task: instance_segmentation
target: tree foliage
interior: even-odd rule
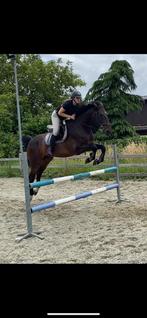
[[[112,124],[113,136],[114,139],[129,138],[135,135],[135,131],[132,125],[128,123],[126,119],[126,115],[131,111],[137,110],[142,108],[143,104],[141,97],[137,95],[133,95],[131,92],[136,89],[136,85],[134,79],[134,72],[131,66],[127,61],[123,60],[120,61],[116,60],[111,65],[108,71],[100,75],[98,79],[94,82],[92,86],[88,92],[85,99],[87,100],[94,100],[98,99],[98,100],[102,101],[108,113],[109,118]]]
[[[65,65],[61,59],[48,61],[47,63],[43,62],[40,56],[36,54],[28,54],[20,55],[16,55],[18,84],[19,88],[19,97],[22,127],[22,133],[24,134],[35,135],[46,131],[46,127],[51,121],[51,112],[66,99],[69,98],[71,91],[76,87],[85,85],[85,83],[78,75],[73,72],[72,63],[68,61]],[[0,135],[1,139],[0,148],[0,156],[13,156],[17,153],[19,146],[18,127],[16,99],[13,62],[8,59],[6,54],[1,54],[0,57]]]

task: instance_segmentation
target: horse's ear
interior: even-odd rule
[[[96,100],[95,99],[92,103],[94,107],[98,108],[99,104],[99,101]]]
[[[94,102],[96,106],[100,108],[100,109],[104,107],[103,103],[101,101],[97,100],[94,101]]]
[[[102,103],[97,99],[93,101],[95,102],[94,103],[97,105],[102,105]]]

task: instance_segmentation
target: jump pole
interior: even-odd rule
[[[114,189],[114,188],[118,188],[120,186],[116,183],[112,184],[110,184],[103,187],[88,191],[74,195],[64,198],[53,201],[49,201],[49,202],[37,205],[32,207],[31,210],[32,213],[47,209],[56,207],[56,206],[73,201],[85,198],[95,194],[103,192]]]
[[[115,166],[107,168],[106,168],[93,171],[89,172],[80,173],[78,174],[72,175],[61,177],[50,179],[43,180],[31,183],[30,184],[30,188],[35,188],[49,185],[54,184],[71,180],[73,181],[76,180],[80,180],[88,177],[95,176],[100,174],[112,172],[117,170],[117,167]]]

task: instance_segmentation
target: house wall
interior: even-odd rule
[[[147,135],[147,98],[143,98],[144,102],[144,104],[142,110],[134,111],[129,113],[126,117],[126,118],[130,124],[133,124],[131,125],[135,126],[137,133],[139,133],[141,135]]]

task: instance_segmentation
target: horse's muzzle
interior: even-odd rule
[[[103,126],[103,130],[109,137],[112,133],[112,130],[111,125],[105,125]]]
[[[112,130],[110,131],[111,130],[106,130],[107,137],[108,135],[110,137],[112,134]]]

